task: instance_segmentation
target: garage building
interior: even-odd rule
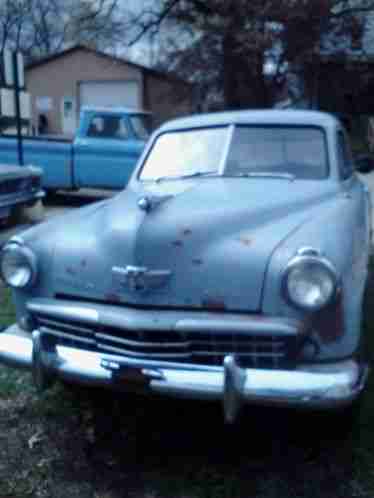
[[[51,56],[41,59],[28,65],[26,69],[26,84],[32,98],[32,123],[36,130],[41,114],[47,118],[48,134],[62,134],[70,136],[75,133],[79,120],[79,112],[83,106],[124,106],[151,111],[154,116],[154,124],[157,125],[168,119],[193,112],[193,86],[168,74],[153,70],[121,58],[115,57],[82,45],[78,45]]]

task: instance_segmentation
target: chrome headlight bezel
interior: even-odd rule
[[[16,242],[10,241],[2,250],[0,256],[0,271],[1,277],[6,284],[13,288],[19,289],[31,287],[35,283],[37,276],[37,258],[31,249],[26,246],[21,245]],[[13,258],[15,261],[18,257],[19,267],[26,266],[29,268],[29,276],[27,280],[23,280],[18,283],[11,278],[9,276],[5,270],[4,265],[6,262],[6,258]],[[13,265],[15,266],[14,260]]]
[[[290,260],[283,272],[282,279],[282,293],[285,300],[292,306],[304,311],[314,312],[323,308],[331,302],[337,294],[339,286],[339,278],[335,266],[326,258],[322,256],[316,251],[307,251],[299,253]],[[290,276],[295,269],[300,269],[312,265],[319,266],[331,280],[331,291],[328,296],[324,301],[314,305],[312,305],[306,302],[303,303],[292,298],[290,294],[289,285],[289,280]]]

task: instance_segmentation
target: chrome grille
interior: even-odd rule
[[[73,321],[68,321],[38,313],[33,315],[38,329],[48,338],[58,344],[136,358],[210,365],[222,365],[224,357],[229,354],[235,354],[239,364],[246,367],[269,368],[291,367],[295,356],[297,343],[296,338],[292,336],[262,335],[247,334],[242,332],[211,332],[163,330],[133,330],[95,325]]]

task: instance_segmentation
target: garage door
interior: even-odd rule
[[[126,106],[138,108],[142,106],[141,98],[140,85],[138,81],[118,81],[114,82],[103,81],[101,82],[80,82],[80,106],[97,106],[101,107],[112,106]]]

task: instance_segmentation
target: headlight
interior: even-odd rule
[[[2,251],[0,257],[0,265],[1,275],[4,281],[10,286],[16,288],[23,288],[32,285],[35,281],[37,273],[37,269],[36,258],[32,251],[28,248],[15,243],[7,244]]]
[[[337,286],[337,275],[334,267],[327,259],[314,255],[301,255],[293,258],[287,266],[284,276],[283,287],[286,297],[293,305],[306,310],[313,311],[317,310],[323,307],[332,299],[336,292]]]

